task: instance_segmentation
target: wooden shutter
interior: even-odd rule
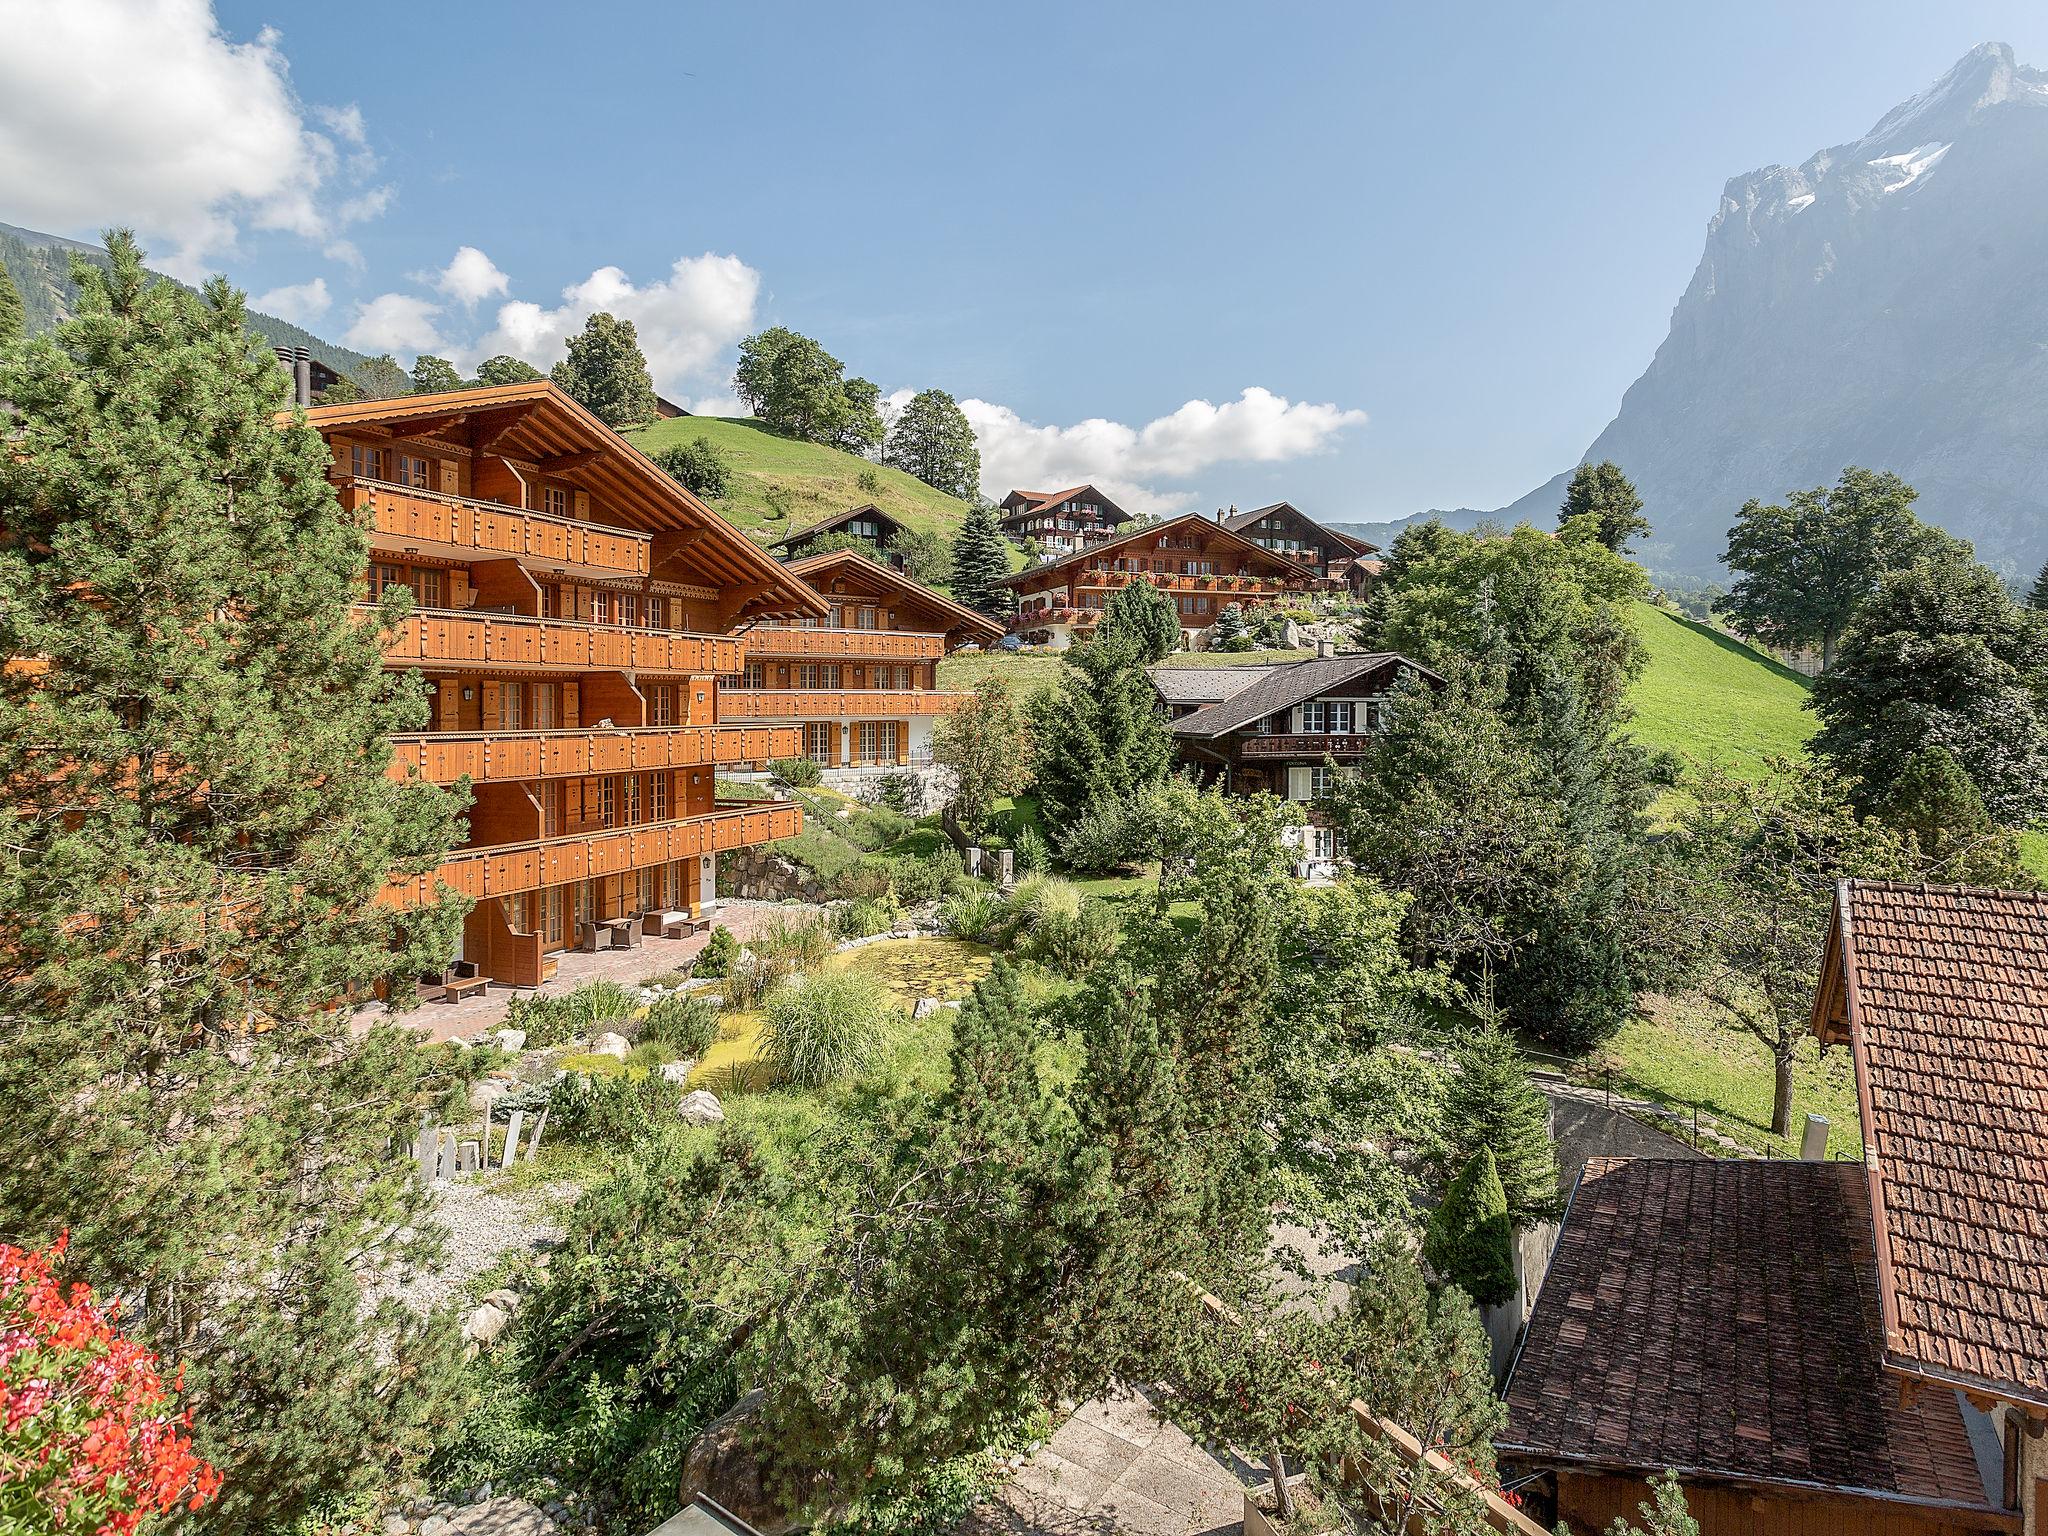
[[[587,521],[590,514],[590,497],[588,491],[576,488],[572,493],[573,516],[577,519]]]
[[[439,463],[439,488],[442,494],[460,495],[460,473],[457,461],[450,459],[441,459]]]
[[[499,683],[494,680],[486,680],[481,685],[481,710],[482,730],[495,730],[501,727],[499,691]]]
[[[458,729],[460,724],[460,683],[454,679],[443,679],[438,682],[437,729],[449,731]]]
[[[562,703],[561,724],[567,728],[575,728],[580,726],[580,684],[574,680],[562,682]]]
[[[1312,769],[1307,766],[1289,766],[1287,770],[1287,799],[1302,802],[1308,801],[1312,796]]]

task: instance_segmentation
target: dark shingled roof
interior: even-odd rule
[[[791,533],[769,545],[770,549],[787,547],[815,536],[820,536],[838,529],[858,517],[871,517],[897,532],[903,531],[905,524],[874,504],[862,504]]]
[[[1315,697],[1391,664],[1410,667],[1432,678],[1437,675],[1395,653],[1371,652],[1310,659],[1271,668],[1267,676],[1254,685],[1171,723],[1173,734],[1210,739],[1249,725],[1263,717]]]
[[[1213,704],[1229,698],[1279,669],[1270,664],[1214,667],[1175,667],[1159,664],[1147,670],[1163,701],[1169,704]]]
[[[1815,1026],[1825,1041],[1849,1040],[1857,1069],[1884,1300],[1888,1360],[1896,1369],[1990,1389],[2000,1396],[2048,1406],[2048,1032],[2048,894],[1851,881],[1842,885],[1815,1007]]]
[[[1327,552],[1332,555],[1348,553],[1355,556],[1378,551],[1378,546],[1316,521],[1289,502],[1284,501],[1264,506],[1223,519],[1222,526],[1233,532],[1242,532],[1267,516],[1280,511],[1289,511],[1330,537],[1340,548]]]
[[[1663,1471],[1856,1492],[1919,1502],[1990,1508],[1955,1392],[1933,1387],[1905,1400],[1901,1380],[1883,1368],[1880,1306],[1867,1190],[1860,1166],[1845,1163],[1602,1158],[1589,1160],[1578,1182],[1507,1388],[1508,1423],[1496,1449],[1519,1460],[1617,1469],[1647,1476]]]

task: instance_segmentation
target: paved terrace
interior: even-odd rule
[[[562,994],[588,981],[610,980],[629,985],[686,965],[708,944],[708,933],[687,939],[644,937],[640,946],[587,953],[572,951],[560,954],[557,976],[538,989],[491,986],[483,992],[453,1003],[431,1001],[395,1015],[379,1002],[358,1009],[351,1024],[359,1036],[384,1019],[394,1017],[438,1042],[457,1037],[469,1038],[501,1025],[513,998]],[[742,941],[755,936],[772,918],[811,914],[817,909],[788,907],[775,903],[724,899],[709,913],[716,927],[728,928]]]

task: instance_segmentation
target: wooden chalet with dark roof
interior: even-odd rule
[[[1019,606],[1010,628],[1030,643],[1065,645],[1092,632],[1112,592],[1135,581],[1148,581],[1175,602],[1187,643],[1197,646],[1226,606],[1265,602],[1314,591],[1319,581],[1310,569],[1262,548],[1205,517],[1191,513],[1102,541],[1061,559],[1008,576],[999,583],[1016,591]]]
[[[840,534],[863,540],[872,545],[897,569],[903,569],[903,558],[893,551],[894,542],[907,529],[901,521],[873,504],[865,504],[847,510],[785,537],[767,547],[780,552],[785,562],[801,559],[814,551],[814,546],[827,535]]]
[[[1001,637],[1003,626],[855,550],[836,550],[792,562],[787,566],[829,606],[822,615],[757,626],[748,633],[745,671],[720,692],[723,717],[795,728],[799,753],[829,768],[887,769],[930,763],[935,719],[956,709],[968,695],[936,688],[936,662],[965,644],[989,645]]]
[[[386,667],[415,672],[430,704],[427,729],[393,738],[392,776],[474,785],[466,842],[430,874],[392,882],[383,899],[400,906],[428,901],[444,886],[471,900],[458,959],[474,977],[515,986],[537,986],[551,970],[550,953],[619,940],[650,914],[695,913],[714,900],[716,855],[800,831],[800,808],[775,802],[719,803],[714,786],[720,768],[792,755],[799,742],[793,729],[722,723],[719,678],[741,671],[744,627],[765,619],[824,617],[826,602],[549,381],[311,408],[305,418],[328,442],[336,491],[369,534],[368,597],[397,584],[410,591],[413,611],[385,645]]]
[[[1317,523],[1290,503],[1283,501],[1220,519],[1225,527],[1268,549],[1283,554],[1307,566],[1326,581],[1346,587],[1356,596],[1364,597],[1378,568],[1370,558],[1379,552],[1376,545]]]
[[[1130,517],[1095,486],[1085,484],[1054,492],[1011,490],[998,505],[998,525],[1013,539],[1034,543],[1052,554],[1068,554],[1113,537],[1117,526]]]

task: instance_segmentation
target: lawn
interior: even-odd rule
[[[1652,1100],[1686,1112],[1697,1106],[1714,1117],[1723,1134],[1780,1157],[1797,1155],[1797,1140],[1806,1112],[1820,1114],[1830,1121],[1829,1156],[1859,1158],[1861,1145],[1853,1072],[1847,1050],[1838,1048],[1823,1054],[1811,1036],[1802,1039],[1795,1064],[1791,1143],[1773,1137],[1769,1130],[1773,1075],[1769,1051],[1754,1037],[1720,1024],[1702,1000],[1654,1000],[1654,1018],[1631,1020],[1585,1068],[1584,1079],[1605,1086],[1604,1068],[1612,1067],[1614,1091]]]
[[[1635,713],[1631,732],[1648,747],[1670,750],[1695,761],[1717,760],[1740,773],[1759,771],[1766,756],[1800,757],[1817,722],[1802,706],[1811,686],[1806,678],[1709,626],[1642,602],[1635,608],[1635,625],[1648,651],[1648,665],[1630,692]]]
[[[691,416],[664,420],[628,433],[629,440],[649,455],[702,436],[711,442],[735,473],[732,491],[712,504],[727,520],[743,530],[763,530],[771,541],[859,505],[872,503],[913,529],[938,531],[950,537],[966,517],[966,504],[929,487],[907,473],[835,449],[778,436],[752,419]]]

